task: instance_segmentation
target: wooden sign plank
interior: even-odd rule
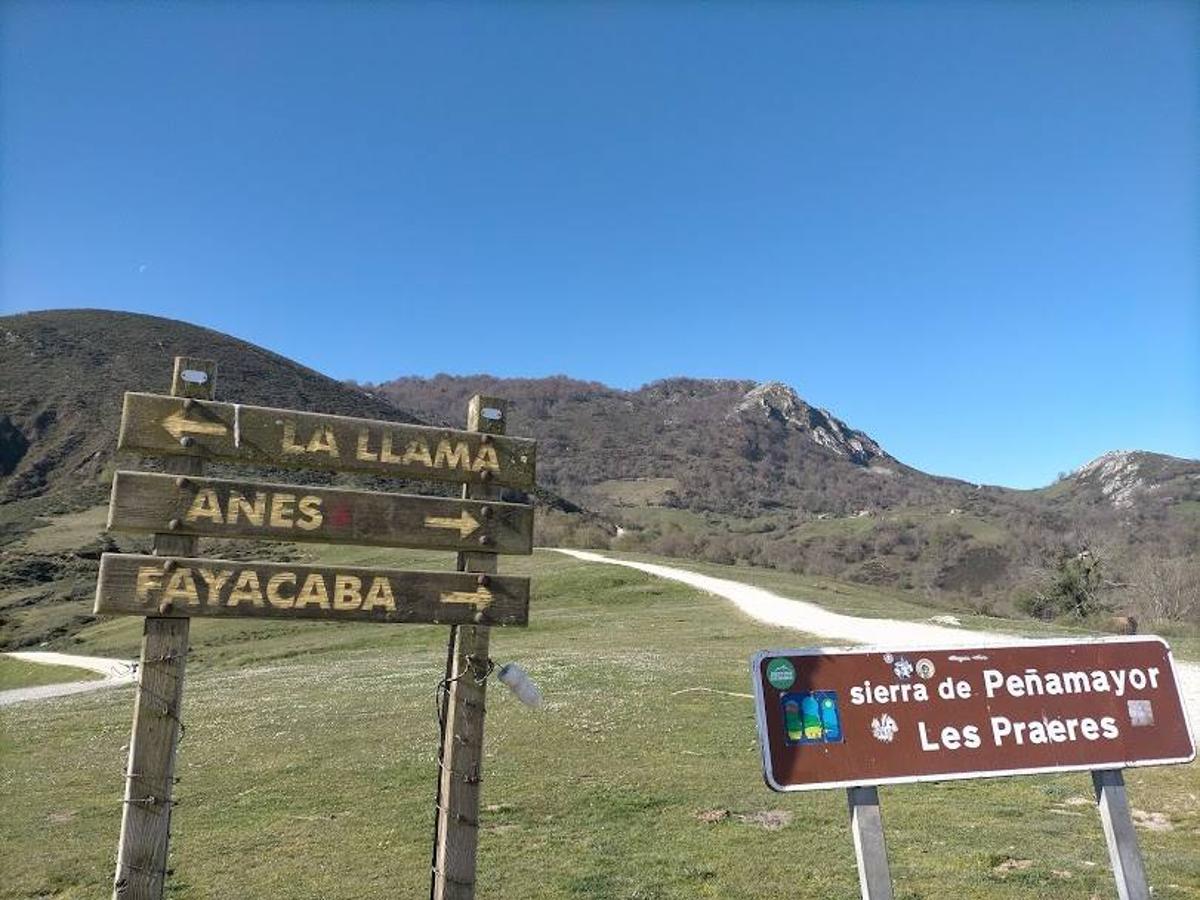
[[[117,449],[153,455],[179,455],[280,467],[380,473],[401,477],[472,483],[491,483],[529,490],[535,483],[536,442],[532,440],[449,429],[192,399],[145,393],[126,392]]]
[[[529,578],[520,577],[410,571],[355,567],[339,568],[208,559],[107,553],[102,555],[94,611],[98,614],[152,615],[172,617],[221,616],[396,623],[526,625],[528,620]]]
[[[108,523],[108,529],[147,533],[162,532],[213,537],[354,544],[515,554],[532,553],[533,511],[532,505],[433,497],[208,478],[195,478],[118,470],[114,477]]]

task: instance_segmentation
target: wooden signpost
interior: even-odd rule
[[[462,573],[413,572],[373,568],[332,568],[300,565],[122,554],[102,555],[95,612],[101,614],[212,616],[228,616],[393,623],[527,625],[529,586],[527,578],[493,576],[484,587],[476,577]]]
[[[536,442],[504,436],[508,406],[502,400],[477,396],[471,400],[466,431],[213,402],[216,365],[210,361],[177,357],[170,395],[126,393],[118,448],[163,457],[166,474],[120,471],[114,477],[109,519],[110,529],[153,534],[153,555],[103,554],[94,611],[146,617],[113,895],[116,900],[161,900],[165,885],[175,765],[190,617],[239,616],[308,620],[451,625],[452,649],[445,680],[448,696],[439,774],[433,891],[438,898],[473,898],[489,627],[528,623],[529,579],[497,575],[497,554],[531,554],[533,511],[529,504],[501,502],[499,486],[532,488],[535,474]],[[459,551],[457,573],[236,561],[196,557],[197,541],[201,536],[371,545]],[[464,498],[443,498],[203,477],[204,461],[371,473],[463,483]]]
[[[137,472],[117,472],[114,478],[108,527],[113,530],[150,533],[172,524],[175,534],[229,538],[235,537],[280,541],[304,541],[467,551],[483,549],[497,553],[529,554],[532,549],[532,508],[525,504],[490,502],[434,497],[175,476]]]
[[[163,456],[175,456],[273,466],[370,473],[468,483],[491,483],[523,489],[533,488],[537,445],[533,440],[497,436],[483,429],[462,431],[346,417],[142,393],[126,393],[117,449]]]
[[[437,801],[430,900],[471,900],[474,896],[479,825],[480,791],[483,756],[483,728],[491,629],[482,624],[454,628],[448,653],[445,701],[442,708],[443,740],[439,755]],[[507,403],[476,396],[471,400],[468,415],[468,428],[483,432],[488,439],[504,433],[507,416]],[[498,557],[480,552],[463,552],[458,555],[458,569],[474,575],[481,586],[494,583]],[[463,487],[464,498],[494,502],[500,491],[493,486],[468,484]]]
[[[1190,762],[1196,754],[1169,649],[1161,639],[1128,637],[1088,641],[1044,641],[997,647],[841,651],[820,649],[760,652],[752,663],[764,777],[774,791],[847,788],[862,897],[874,900],[893,897],[876,785],[1079,770],[1091,771],[1119,894],[1123,899],[1150,897],[1124,790],[1122,768]]]

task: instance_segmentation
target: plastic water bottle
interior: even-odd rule
[[[497,671],[497,678],[510,689],[523,704],[532,708],[537,708],[541,706],[543,700],[541,691],[523,668],[514,663],[508,663],[501,666]]]

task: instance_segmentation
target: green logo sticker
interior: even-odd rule
[[[795,669],[789,660],[782,658],[775,658],[770,661],[766,668],[766,677],[771,686],[779,690],[786,690],[794,684],[796,677]]]

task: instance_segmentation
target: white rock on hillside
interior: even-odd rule
[[[851,429],[826,410],[809,405],[789,386],[780,382],[767,382],[757,386],[745,394],[734,411],[741,416],[760,416],[782,422],[806,434],[817,444],[839,455],[847,457],[862,466],[878,458],[887,458],[887,455],[877,443],[864,433]]]
[[[1145,481],[1139,474],[1139,467],[1134,451],[1110,451],[1084,465],[1073,473],[1077,480],[1091,479],[1097,481],[1101,494],[1117,508],[1127,508],[1133,505],[1135,493],[1145,488]]]

